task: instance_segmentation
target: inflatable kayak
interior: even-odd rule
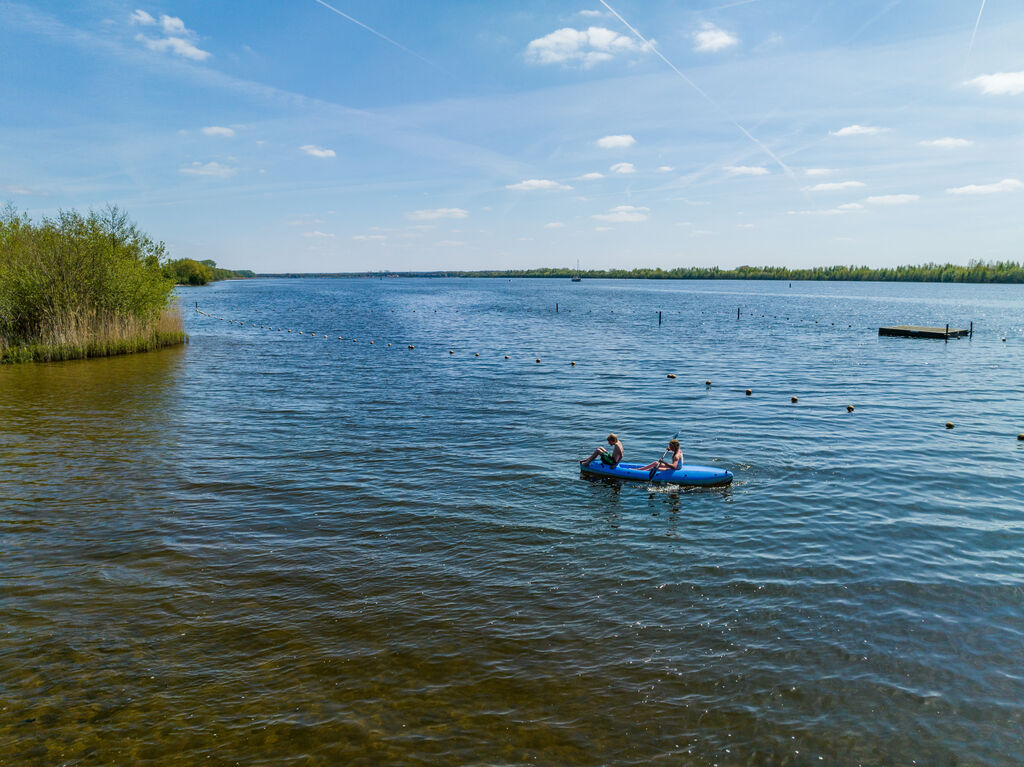
[[[727,470],[713,467],[683,464],[679,469],[657,471],[652,479],[649,470],[639,470],[641,464],[621,462],[614,467],[607,466],[598,459],[580,467],[582,473],[591,475],[628,480],[658,483],[667,483],[692,486],[704,486],[708,487],[729,485],[733,479],[733,473]]]

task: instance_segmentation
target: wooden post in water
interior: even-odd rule
[[[741,319],[740,318],[740,307],[737,307],[737,320]]]
[[[658,323],[660,327],[662,323],[662,313],[659,309],[658,316]]]
[[[557,302],[556,303],[556,313],[560,312],[559,311],[559,306]]]
[[[946,323],[945,330],[945,342],[948,343],[948,339],[949,325],[950,324]]]
[[[973,337],[973,321],[970,322],[969,334],[969,338],[972,339]]]

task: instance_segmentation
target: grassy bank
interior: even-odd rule
[[[174,282],[163,273],[161,262],[166,248],[143,233],[116,207],[85,215],[72,211],[61,211],[54,219],[44,218],[37,224],[8,206],[0,215],[0,362],[51,361],[133,353],[186,342],[181,310],[172,303]]]

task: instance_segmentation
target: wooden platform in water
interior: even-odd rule
[[[971,330],[954,328],[937,327],[917,326],[891,326],[879,328],[878,336],[886,336],[920,338],[932,338],[943,339],[969,336]]]

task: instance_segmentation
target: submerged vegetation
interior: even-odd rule
[[[0,213],[0,361],[49,361],[129,353],[182,343],[186,340],[181,313],[172,302],[173,281],[165,275],[160,263],[166,247],[139,230],[121,209],[111,207],[86,215],[73,211],[60,211],[55,218],[43,218],[38,224],[9,206]]]
[[[802,268],[741,266],[734,269],[721,269],[717,267],[682,267],[673,269],[647,268],[594,270],[582,271],[581,275],[586,278],[623,279],[676,279],[847,281],[926,282],[994,283],[1024,284],[1024,264],[1013,262],[992,262],[972,261],[967,265],[941,264],[929,263],[921,265],[874,268],[863,266],[837,266]],[[469,271],[326,273],[304,274],[259,274],[258,277],[361,277],[372,278],[395,277],[440,277],[557,278],[569,278],[577,272],[573,268],[538,268],[523,270],[491,270]]]
[[[206,260],[198,261],[191,259],[185,258],[166,262],[163,267],[163,273],[177,284],[194,286],[203,285],[219,280],[252,278],[256,275],[251,270],[230,270],[217,267],[213,260]]]

